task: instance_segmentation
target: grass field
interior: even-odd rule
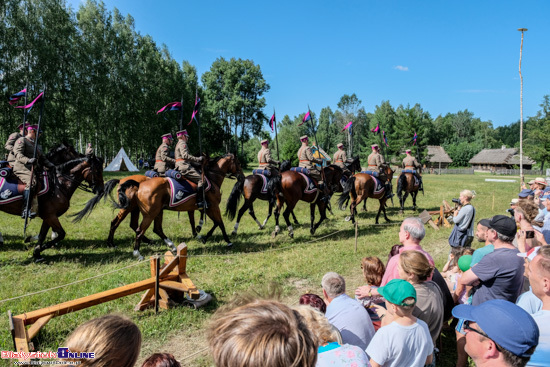
[[[41,351],[56,350],[75,327],[85,321],[112,312],[128,315],[141,329],[144,340],[139,363],[152,352],[166,351],[172,353],[186,366],[212,365],[206,349],[204,329],[215,310],[233,297],[247,291],[260,289],[275,281],[284,291],[284,302],[295,305],[300,294],[307,292],[321,294],[320,280],[325,272],[336,271],[347,279],[347,292],[351,297],[355,288],[363,283],[360,266],[360,258],[374,254],[386,262],[389,249],[398,242],[398,225],[406,216],[415,216],[410,199],[407,203],[405,215],[398,215],[398,201],[395,197],[395,207],[389,207],[388,216],[392,221],[391,225],[373,225],[379,202],[368,201],[368,212],[359,214],[358,249],[355,253],[354,227],[342,219],[349,213],[335,209],[313,237],[309,233],[309,205],[300,202],[295,212],[301,224],[295,228],[295,239],[290,239],[285,231],[273,240],[270,235],[275,221],[269,221],[266,230],[260,231],[248,213],[242,218],[238,236],[232,237],[234,247],[226,249],[219,229],[208,243],[204,244],[192,238],[186,213],[164,212],[164,231],[175,243],[186,242],[189,249],[188,274],[197,286],[213,295],[213,301],[200,310],[183,307],[160,311],[157,316],[154,311],[134,312],[133,308],[142,294],[133,295],[53,319],[43,328],[34,340],[35,349]],[[0,228],[6,242],[0,249],[0,350],[13,350],[6,312],[10,310],[15,315],[99,292],[147,278],[150,274],[148,261],[138,263],[132,256],[134,234],[124,221],[115,236],[116,249],[106,248],[105,241],[115,212],[109,205],[101,203],[90,216],[79,224],[72,224],[67,216],[60,218],[68,237],[56,248],[44,251],[46,263],[34,264],[31,250],[26,249],[23,239],[23,220],[0,212]],[[484,182],[488,176],[472,175],[424,175],[426,196],[418,196],[419,210],[436,210],[444,199],[450,202],[464,188],[475,190],[477,195],[472,202],[477,210],[477,219],[505,213],[511,198],[516,197],[518,183]],[[426,225],[426,237],[422,244],[432,255],[438,267],[442,267],[448,252],[447,238],[451,229],[435,230]],[[454,366],[454,335],[444,335],[443,360],[438,366]],[[148,236],[156,241],[153,245],[142,245],[141,252],[145,257],[166,251],[167,247],[149,229]],[[110,274],[77,284],[5,302],[3,300],[66,284],[106,273]],[[79,211],[92,194],[77,191],[68,214]],[[261,222],[267,211],[266,202],[256,201],[255,211]],[[235,182],[227,179],[223,186],[223,206]],[[39,233],[40,219],[31,221],[28,233]],[[105,174],[105,180],[124,177],[119,174]],[[225,219],[226,229],[231,232],[234,224]],[[211,228],[212,222],[208,220],[202,232]],[[131,265],[136,265],[120,271],[115,270]]]

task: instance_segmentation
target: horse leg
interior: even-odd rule
[[[135,233],[139,225],[139,208],[136,208],[131,210],[130,215],[130,227]],[[142,238],[142,242],[143,242],[147,244],[151,244],[152,240],[145,236]],[[122,218],[120,222],[123,222],[121,221],[125,218]]]
[[[200,215],[199,224],[196,228],[196,232],[199,233],[200,233],[204,224],[204,215],[205,215],[203,210],[198,212],[200,212]]]
[[[318,205],[320,214],[320,218],[318,222],[314,226],[312,235],[314,234],[316,230],[325,219],[327,218],[326,213],[326,207],[324,203],[319,203]]]
[[[291,211],[291,214],[293,218],[293,222],[295,225],[299,225],[299,222],[298,222],[296,217],[294,211]]]
[[[417,208],[416,202],[416,198],[418,193],[418,191],[414,192],[411,193],[411,194],[413,202],[413,210],[416,210]]]
[[[312,236],[315,232],[314,224],[315,216],[315,203],[311,203],[310,206],[310,233]]]
[[[190,226],[192,230],[192,236],[193,238],[197,236],[197,232],[195,226],[195,222],[194,211],[187,211],[188,215]]]
[[[230,241],[225,229],[221,215],[221,213],[218,206],[212,205],[208,208],[207,214],[209,218],[211,218],[214,224],[210,231],[207,234],[204,239],[203,243],[205,243],[212,234],[217,227],[219,226],[222,232],[223,237],[226,242],[226,246],[230,248],[233,244]]]
[[[366,207],[367,203],[367,198],[365,198],[364,201],[363,209],[362,210],[363,212],[367,212],[367,205]]]
[[[291,203],[287,203],[287,207],[283,213],[284,218],[289,232],[289,235],[292,239],[294,235],[293,231],[293,228],[290,222],[290,213],[292,213],[294,206],[297,203],[293,203],[291,206]],[[276,229],[277,231],[277,226]]]
[[[269,219],[272,215],[274,205],[270,202],[268,208],[268,214],[263,223],[260,229],[264,229]]]
[[[53,247],[65,238],[66,233],[60,223],[59,218],[54,216],[43,221],[41,227],[39,238],[37,245],[34,250],[33,255],[37,262],[41,260],[41,252],[46,249]],[[56,238],[47,242],[43,244],[44,241],[50,228],[58,234]]]
[[[1,231],[0,233],[0,245],[1,247],[4,243],[4,241]]]
[[[253,203],[250,204],[249,213],[251,217],[252,215],[252,217],[257,224],[260,230],[263,230],[264,228],[260,222],[257,219],[254,212]]]
[[[153,232],[159,236],[165,243],[169,248],[171,252],[175,254],[176,252],[176,248],[172,240],[167,237],[164,232],[162,227],[163,215],[163,211],[159,211],[161,212],[155,217],[154,222]]]
[[[379,199],[380,206],[376,217],[376,224],[379,224],[379,217],[381,212],[383,211],[384,217],[386,221],[386,222],[390,222],[390,221],[387,217],[386,213],[385,204],[387,200],[386,199],[388,198],[381,198],[383,199]]]
[[[279,222],[280,212],[283,205],[283,203],[278,197],[277,202],[277,204],[275,208],[275,214],[274,212],[275,217],[275,221],[276,225],[274,230],[272,233],[272,238],[275,238],[278,233],[279,233],[280,229]]]
[[[249,200],[245,199],[245,200],[242,207],[240,209],[238,213],[236,222],[234,226],[234,230],[232,231],[231,235],[236,235],[237,233],[240,222],[241,219],[247,209],[249,208],[250,204]]]
[[[146,231],[156,217],[156,215],[152,215],[152,213],[147,213],[149,214],[144,214],[143,217],[142,221],[140,225],[136,231],[136,239],[135,239],[133,255],[140,261],[144,259],[142,255],[141,255],[139,251],[140,247],[140,244]]]

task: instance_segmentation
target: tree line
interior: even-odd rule
[[[132,15],[123,16],[116,8],[110,11],[99,0],[88,0],[75,11],[62,0],[6,0],[0,3],[0,76],[2,92],[7,97],[27,86],[29,101],[46,88],[43,143],[45,147],[64,140],[74,144],[83,152],[86,143],[91,142],[99,154],[110,160],[122,146],[133,160],[153,157],[162,134],[179,131],[181,119],[193,142],[198,142],[198,126],[194,121],[188,126],[197,94],[200,98],[200,120],[203,151],[211,155],[229,152],[237,153],[242,162],[255,164],[260,139],[273,136],[267,125],[271,113],[264,112],[269,85],[264,78],[260,67],[251,60],[218,58],[200,78],[196,68],[187,61],[178,62],[172,58],[166,45],[157,45],[151,37],[137,32]],[[296,153],[300,145],[299,136],[307,134],[318,139],[318,145],[331,155],[339,142],[344,143],[351,154],[366,161],[372,143],[379,143],[387,160],[400,161],[405,148],[411,148],[421,161],[426,161],[427,145],[442,145],[453,160],[453,166],[467,166],[470,159],[482,149],[519,146],[519,122],[494,128],[491,121],[483,121],[468,110],[433,117],[418,104],[393,107],[389,101],[383,101],[368,113],[356,93],[342,95],[334,111],[328,106],[312,112],[313,120],[299,126],[305,114],[293,117],[286,115],[277,121],[279,145],[272,141],[271,146],[276,156],[297,162]],[[539,113],[525,122],[525,153],[544,166],[550,155],[550,96],[544,96]],[[0,138],[4,141],[22,120],[22,110],[14,108],[7,103],[0,103]],[[182,111],[156,113],[164,104],[183,100]],[[29,123],[38,122],[39,108],[34,107],[29,116]],[[198,154],[199,146],[195,143],[190,146],[193,154]],[[341,131],[350,120],[354,122],[349,129]],[[378,126],[377,134],[370,132]]]

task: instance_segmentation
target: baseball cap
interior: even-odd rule
[[[520,199],[515,198],[511,200],[510,205],[514,205],[518,204],[519,200]]]
[[[519,253],[516,255],[523,258],[527,258],[530,261],[532,261],[535,257],[537,255],[538,251],[540,248],[540,246],[538,246],[530,249],[529,251],[521,253]]]
[[[507,216],[501,215],[497,215],[492,218],[488,224],[488,228],[494,229],[497,232],[503,235],[510,237],[515,237],[517,230],[517,226],[514,219]]]
[[[535,180],[533,179],[531,180],[526,184],[530,185],[535,183]]]
[[[472,260],[472,255],[464,255],[459,258],[457,263],[460,270],[464,272],[470,269]]]
[[[459,305],[453,308],[452,313],[456,318],[460,318],[476,322],[483,331],[495,342],[516,356],[525,357],[531,355],[526,353],[529,349],[538,344],[539,336],[539,329],[532,316],[518,306],[508,301],[500,299],[495,299],[484,302],[477,306],[469,305]]]
[[[416,291],[412,284],[402,279],[391,279],[385,286],[378,288],[378,292],[389,302],[399,306],[409,306],[413,304],[402,302],[408,298],[414,298],[416,302]]]
[[[482,219],[477,223],[483,226],[488,228],[490,227],[490,223],[492,218],[484,218],[486,219]]]
[[[523,189],[518,195],[519,198],[526,198],[529,196],[535,195],[534,194],[533,190],[527,189]]]

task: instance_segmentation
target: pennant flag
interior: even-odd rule
[[[375,128],[371,129],[371,132],[375,133],[375,134],[379,132],[380,128],[378,123],[377,126]]]
[[[274,125],[276,122],[276,120],[275,111],[271,118],[269,123],[272,130],[273,132],[274,130]]]
[[[385,132],[386,131],[382,131],[383,140],[386,146],[389,147],[389,146]]]
[[[196,97],[195,104],[193,110],[193,111],[190,122],[187,124],[189,125],[191,124],[194,119],[197,123],[197,126],[199,123],[197,117],[199,111],[200,103],[200,99],[197,94]]]
[[[342,132],[346,130],[352,126],[353,122],[351,120],[349,123],[345,125],[345,127],[340,131]]]
[[[305,115],[302,121],[303,122],[298,125],[299,126],[300,126],[304,124],[306,122],[311,120],[311,115],[309,109],[308,111]]]
[[[182,106],[181,102],[172,102],[170,103],[158,110],[156,114],[167,111],[181,111]]]
[[[415,132],[413,137],[411,141],[409,142],[413,142],[413,145],[415,145],[417,141],[417,133]]]
[[[14,108],[22,108],[26,109],[32,107],[35,103],[36,102],[42,99],[43,93],[42,91],[30,104],[23,106],[17,106]]]
[[[26,88],[14,94],[9,97],[9,104],[12,105],[16,104],[20,99],[26,95]]]

